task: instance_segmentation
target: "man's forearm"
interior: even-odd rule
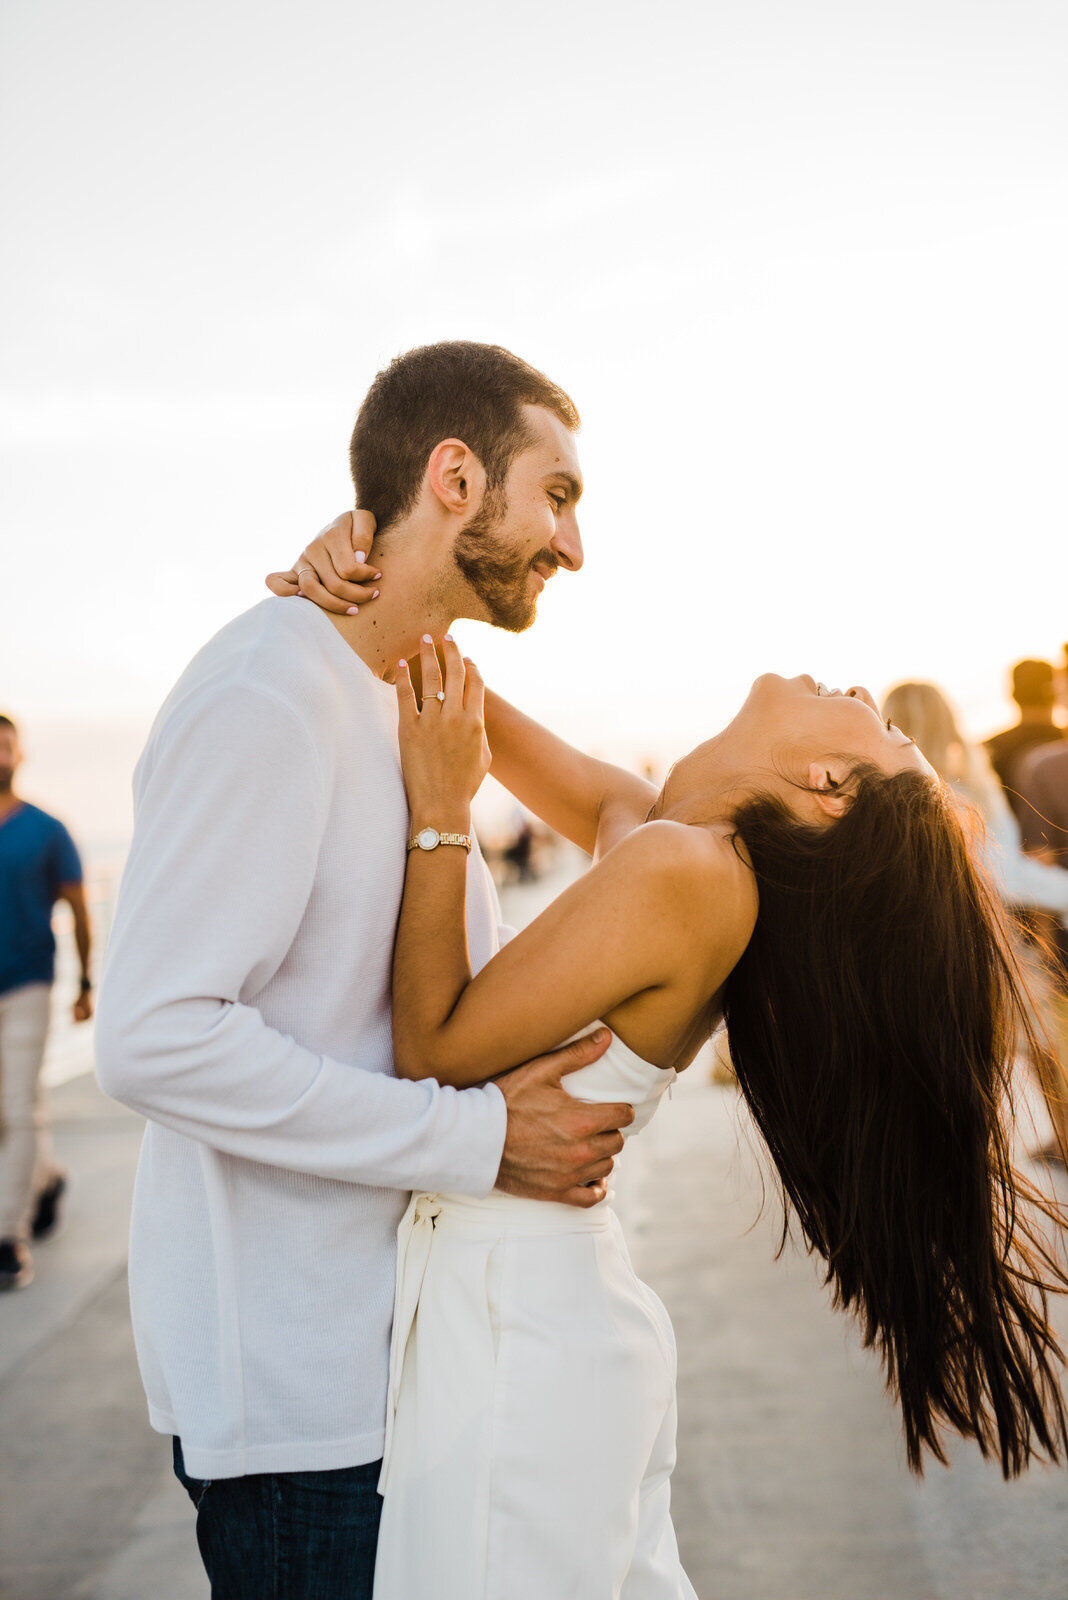
[[[111,970],[102,987],[96,1037],[98,1077],[106,1093],[164,1127],[237,1157],[338,1180],[385,1188],[423,1188],[480,1194],[492,1188],[503,1148],[506,1121],[501,1097],[489,1088],[461,1092],[429,1083],[408,1083],[309,1051],[266,1023],[253,1006],[191,998],[144,1010]]]
[[[91,943],[91,930],[87,912],[83,909],[80,913],[76,912],[74,928],[75,940],[80,966],[80,975],[83,985],[88,984],[90,977]]]

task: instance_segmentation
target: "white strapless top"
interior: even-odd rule
[[[625,1138],[641,1131],[650,1121],[662,1097],[677,1079],[675,1069],[662,1069],[640,1057],[613,1032],[611,1042],[602,1057],[591,1065],[568,1074],[560,1081],[574,1098],[600,1103],[629,1103],[635,1108],[635,1120],[622,1132]],[[594,1023],[580,1033],[585,1034],[601,1024]]]
[[[422,1221],[435,1220],[439,1227],[453,1229],[532,1230],[538,1233],[588,1231],[607,1226],[611,1208],[603,1201],[591,1208],[581,1209],[554,1202],[510,1195],[495,1189],[482,1199],[459,1195],[416,1192],[397,1233],[404,1255],[412,1229]],[[661,1099],[678,1077],[675,1069],[662,1069],[638,1056],[613,1033],[609,1047],[598,1061],[564,1076],[561,1082],[574,1098],[597,1103],[626,1103],[634,1107],[635,1119],[622,1133],[625,1139],[647,1127]],[[594,1023],[572,1037],[576,1038],[603,1024]]]

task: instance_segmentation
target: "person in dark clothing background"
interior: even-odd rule
[[[1022,844],[1026,852],[1048,865],[1068,869],[1068,737],[1029,747],[1017,757],[1014,767],[1014,784]],[[1055,1038],[1051,1042],[1062,1064],[1068,1064],[1068,929],[1063,922],[1045,928],[1046,947],[1045,956],[1052,987]]]
[[[1019,721],[984,741],[987,752],[1015,813],[1020,817],[1020,803],[1017,792],[1017,766],[1021,759],[1039,746],[1064,739],[1064,730],[1053,720],[1057,701],[1054,670],[1049,661],[1026,659],[1016,663],[1012,670],[1012,696],[1019,709]]]

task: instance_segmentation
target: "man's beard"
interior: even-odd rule
[[[480,509],[458,535],[453,550],[455,562],[465,581],[481,600],[492,625],[513,632],[525,631],[535,620],[536,596],[530,592],[529,577],[536,561],[552,572],[558,564],[555,555],[547,547],[531,558],[518,553],[495,533],[508,513],[504,490],[487,488]]]

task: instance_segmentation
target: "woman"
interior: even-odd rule
[[[901,1403],[909,1463],[918,1471],[925,1449],[943,1461],[942,1426],[972,1437],[1015,1475],[1038,1450],[1055,1457],[1067,1441],[1056,1344],[1046,1319],[1045,1287],[1063,1283],[1011,1168],[1001,1110],[1012,1035],[1025,1008],[996,899],[974,864],[962,820],[915,744],[882,719],[865,689],[826,693],[810,679],[760,678],[730,726],[674,765],[661,791],[573,750],[491,694],[447,639],[443,682],[434,648],[424,643],[422,711],[406,667],[398,667],[402,760],[414,831],[468,835],[471,800],[489,765],[519,799],[596,857],[592,869],[471,979],[463,935],[464,847],[412,848],[394,959],[394,1020],[397,1072],[460,1085],[492,1077],[599,1020],[615,1035],[609,1053],[570,1084],[584,1098],[631,1098],[639,1126],[723,1015],[741,1084],[809,1248],[823,1256],[837,1302],[857,1315]],[[383,1600],[612,1596],[649,1600],[692,1596],[671,1531],[667,1488],[674,1455],[673,1346],[664,1308],[634,1277],[610,1209],[574,1211],[494,1194],[486,1201],[416,1195],[402,1228],[377,1595]]]
[[[881,712],[917,741],[931,765],[962,803],[978,814],[985,832],[984,856],[1005,908],[1025,924],[1021,952],[1031,996],[1037,1006],[1041,1049],[1032,1062],[1045,1099],[1054,1134],[1053,1140],[1035,1152],[1033,1158],[1062,1164],[1068,1154],[1068,1094],[1063,1063],[1068,1059],[1068,1011],[1056,963],[1045,962],[1034,925],[1036,913],[1055,920],[1051,940],[1068,949],[1063,928],[1068,918],[1068,871],[1027,856],[1023,849],[1020,828],[984,748],[964,738],[948,700],[936,685],[920,681],[905,681],[893,687],[884,698]],[[1040,1036],[1048,1036],[1054,1048],[1047,1049]]]
[[[960,800],[979,814],[988,838],[989,869],[1005,904],[1047,912],[1063,921],[1068,918],[1068,871],[1046,864],[1024,854],[1019,826],[984,748],[965,738],[947,698],[935,684],[908,680],[894,686],[883,699],[882,714],[915,739],[939,777],[947,783]]]

